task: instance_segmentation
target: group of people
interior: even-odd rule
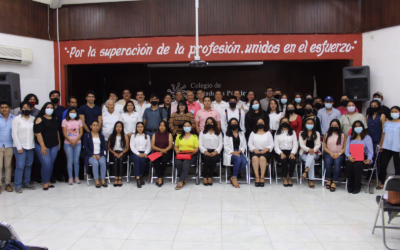
[[[54,187],[55,179],[66,174],[68,184],[80,184],[81,162],[82,157],[88,175],[92,171],[96,188],[107,187],[106,179],[107,163],[115,177],[113,187],[122,186],[122,177],[126,171],[124,167],[128,161],[133,162],[138,189],[145,184],[143,177],[149,169],[149,155],[157,177],[156,185],[162,187],[165,170],[174,153],[174,161],[179,177],[176,189],[182,189],[187,182],[190,167],[201,157],[203,184],[210,187],[213,183],[214,171],[219,162],[232,169],[230,181],[235,188],[239,188],[238,178],[250,160],[255,176],[255,186],[264,187],[267,166],[274,160],[281,166],[284,187],[293,187],[292,178],[297,162],[303,160],[305,168],[301,178],[308,179],[308,186],[314,189],[315,161],[322,158],[326,171],[326,188],[335,192],[341,167],[344,166],[348,183],[348,193],[360,193],[363,169],[370,167],[375,159],[376,147],[380,152],[377,163],[380,183],[376,189],[383,189],[389,162],[393,156],[396,174],[400,174],[400,109],[397,105],[390,109],[382,104],[383,94],[379,92],[375,93],[365,116],[359,112],[354,102],[345,95],[341,96],[340,107],[334,108],[334,99],[330,95],[323,99],[309,94],[295,93],[293,101],[289,101],[288,95],[268,86],[263,99],[257,99],[254,91],[248,91],[243,102],[240,89],[225,102],[221,91],[215,91],[215,97],[205,96],[203,90],[176,93],[174,97],[170,94],[163,95],[163,104],[159,105],[160,97],[152,93],[147,100],[144,91],[138,90],[134,100],[129,89],[124,90],[120,100],[116,92],[111,92],[107,101],[100,107],[95,104],[95,91],[86,92],[86,103],[78,108],[78,99],[72,95],[67,99],[68,109],[59,105],[60,93],[55,90],[50,92],[49,99],[39,110],[34,107],[40,103],[35,94],[28,94],[21,103],[18,115],[11,115],[9,103],[0,102],[0,179],[4,164],[6,191],[11,192],[12,160],[14,154],[16,161],[16,166],[14,174],[15,192],[22,193],[22,189],[35,189],[30,180],[38,171],[31,172],[36,158],[39,162],[40,175],[43,191]],[[355,158],[351,144],[362,144],[366,155],[363,159]]]

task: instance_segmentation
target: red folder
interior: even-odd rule
[[[350,153],[352,157],[353,157],[355,161],[364,161],[364,145],[362,144],[350,144]]]
[[[155,153],[148,155],[148,157],[152,162],[162,156],[163,155],[159,152],[155,152]]]

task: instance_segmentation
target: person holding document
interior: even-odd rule
[[[368,165],[372,164],[374,154],[372,138],[368,135],[368,131],[366,130],[362,121],[358,120],[353,123],[351,136],[348,141],[346,145],[346,149],[345,153],[347,162],[346,163],[346,176],[348,180],[348,192],[355,194],[359,193],[361,189],[361,181],[363,168]],[[365,155],[367,156],[365,160]]]

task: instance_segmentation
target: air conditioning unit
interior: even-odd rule
[[[0,62],[8,63],[12,63],[24,65],[28,65],[32,63],[33,59],[33,54],[31,49],[20,48],[1,45],[0,46]]]

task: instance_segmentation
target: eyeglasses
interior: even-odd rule
[[[126,95],[130,94],[130,92],[125,92],[122,94]]]
[[[273,93],[273,91],[267,91],[267,93]]]

